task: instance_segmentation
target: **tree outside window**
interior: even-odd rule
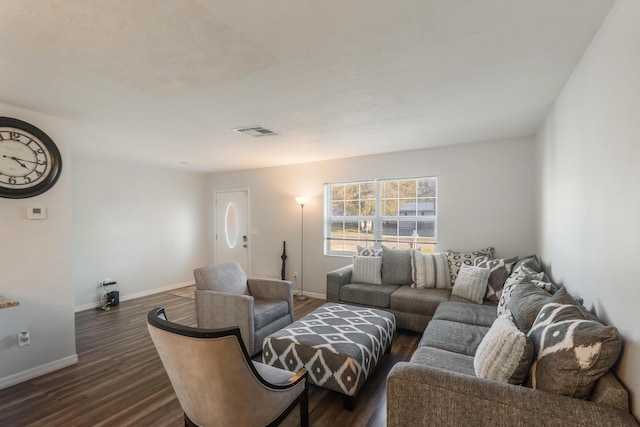
[[[437,177],[432,177],[325,184],[325,255],[354,255],[358,246],[372,246],[378,248],[383,244],[399,248],[418,248],[425,252],[434,252],[436,244],[437,194]]]

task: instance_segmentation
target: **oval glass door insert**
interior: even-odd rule
[[[232,249],[236,247],[238,243],[239,230],[238,211],[234,202],[230,202],[226,208],[225,221],[225,229],[226,239],[228,247]]]

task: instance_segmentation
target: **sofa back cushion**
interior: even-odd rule
[[[549,277],[541,270],[537,257],[531,256],[517,262],[512,272],[505,282],[498,304],[497,311],[498,316],[502,315],[506,313],[508,304],[515,286],[521,283],[528,282],[532,283],[550,293],[554,293],[557,288],[550,281]]]
[[[512,289],[510,298],[507,304],[507,308],[513,316],[514,322],[520,330],[526,333],[530,330],[540,310],[546,303],[550,302],[552,295],[548,292],[531,282],[524,280]]]
[[[409,285],[413,283],[412,277],[411,256],[411,249],[392,249],[382,244],[382,280],[383,284],[400,285]]]

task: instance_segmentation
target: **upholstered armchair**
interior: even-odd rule
[[[251,356],[261,351],[263,339],[269,335],[292,323],[294,318],[293,295],[293,282],[273,279],[258,279],[248,278],[238,262],[207,266],[194,270],[196,287],[195,300],[198,328],[208,328],[239,327],[244,344]]]
[[[260,363],[251,360],[242,341],[238,327],[212,330],[188,327],[168,321],[163,308],[156,308],[147,314],[148,330],[184,412],[185,426],[253,426],[278,425],[299,404],[301,426],[308,427],[308,387],[306,370],[295,373]]]

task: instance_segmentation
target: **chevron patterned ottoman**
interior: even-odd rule
[[[309,373],[308,378],[311,383],[344,394],[344,408],[352,410],[354,406],[354,397],[374,369],[381,357],[390,350],[396,327],[395,315],[384,311],[363,307],[332,303],[327,303],[301,319],[265,338],[263,342],[262,360],[265,364],[295,372],[304,367]]]

